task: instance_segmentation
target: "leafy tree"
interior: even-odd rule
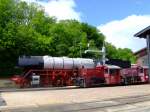
[[[16,73],[16,69],[13,68],[16,66],[18,57],[22,55],[46,55],[57,56],[80,57],[82,54],[82,57],[95,58],[100,58],[100,53],[89,53],[85,54],[84,51],[88,49],[96,50],[100,50],[102,48],[105,38],[105,37],[97,28],[86,23],[79,22],[76,20],[63,20],[58,22],[54,17],[50,17],[44,12],[43,7],[38,5],[34,3],[28,4],[19,0],[0,0],[0,57],[0,74],[12,74]],[[134,61],[135,59],[131,50],[129,49],[118,49],[114,46],[106,42],[107,54],[107,58],[117,58],[127,60]],[[89,49],[87,46],[88,42],[90,44]]]
[[[106,43],[106,46],[107,58],[118,59],[126,60],[127,61],[132,61],[130,62],[135,63],[136,59],[136,58],[131,50],[127,48],[121,49],[123,48],[119,48],[117,49],[116,47],[109,43]]]

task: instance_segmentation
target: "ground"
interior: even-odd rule
[[[146,85],[139,85],[125,86],[107,87],[87,88],[73,89],[75,88],[58,89],[42,90],[38,91],[34,91],[6,92],[1,92],[1,97],[5,100],[6,104],[6,106],[0,106],[0,108],[1,112],[74,112],[72,111],[90,112],[135,112],[133,111],[140,112],[149,112],[150,108],[150,85],[148,84]]]

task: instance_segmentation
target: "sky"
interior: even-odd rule
[[[134,52],[137,51],[146,46],[146,40],[133,37],[133,35],[141,30],[146,27],[150,25],[150,1],[148,0],[23,0],[21,1],[25,1],[29,3],[31,2],[35,2],[41,5],[45,8],[46,13],[51,16],[55,16],[58,20],[73,19],[75,19],[81,21],[81,22],[85,22],[98,28],[106,37],[106,41],[111,43],[117,47],[118,48],[129,48],[133,50]]]

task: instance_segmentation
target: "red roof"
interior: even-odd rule
[[[134,53],[134,54],[137,58],[142,57],[146,55],[147,55],[147,48],[146,47],[142,49]]]

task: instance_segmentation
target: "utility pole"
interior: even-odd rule
[[[103,44],[102,51],[102,57],[103,65],[105,65],[106,61],[106,50],[104,45]]]
[[[80,56],[82,59],[82,54],[81,47],[81,43],[80,45]]]
[[[147,43],[147,48],[148,60],[148,66],[149,70],[148,68],[149,78],[149,84],[150,82],[150,35],[146,35]]]

